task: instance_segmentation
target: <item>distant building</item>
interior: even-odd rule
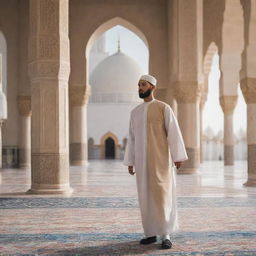
[[[142,101],[138,95],[138,81],[140,76],[144,73],[142,69],[136,61],[121,51],[119,43],[117,53],[105,58],[95,66],[90,75],[91,94],[88,106],[88,159],[123,159],[123,155],[128,135],[129,119],[131,110]],[[97,51],[105,48],[102,44],[100,48],[94,48],[93,56],[97,56]]]
[[[224,154],[223,135],[223,131],[219,131],[216,135],[210,127],[207,127],[203,135],[203,160],[206,161],[218,161],[216,160],[222,161],[224,158]],[[247,143],[245,131],[241,129],[238,133],[239,134],[235,134],[234,145],[234,160],[247,160]]]

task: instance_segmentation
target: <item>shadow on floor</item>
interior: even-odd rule
[[[59,250],[48,250],[42,251],[41,249],[39,253],[43,253],[43,254],[47,253],[47,255],[85,255],[92,256],[107,255],[111,256],[118,255],[144,255],[142,254],[149,255],[147,254],[155,255],[155,251],[160,249],[160,244],[142,245],[140,245],[138,241],[130,241],[128,242],[118,243],[105,245],[93,246],[88,246],[76,248]]]

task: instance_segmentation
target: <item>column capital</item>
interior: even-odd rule
[[[229,115],[233,114],[233,112],[237,103],[238,96],[236,95],[224,95],[219,98],[220,102],[220,104],[225,115]]]
[[[199,84],[198,82],[194,81],[176,81],[174,85],[174,96],[178,103],[195,103],[199,101],[202,93],[203,85],[204,84]]]
[[[165,102],[167,101],[167,88],[156,88],[155,92],[154,93],[155,98]]]
[[[256,104],[256,78],[246,77],[247,78],[243,78],[240,82],[240,86],[245,100],[247,104]]]
[[[200,110],[203,110],[205,103],[207,99],[207,92],[204,91],[201,96],[200,101]]]
[[[19,112],[21,116],[25,116],[27,117],[31,116],[32,112],[31,107],[31,96],[27,96],[21,95],[17,97]]]
[[[82,106],[88,103],[88,101],[90,94],[90,86],[86,86],[82,85],[84,86],[70,86],[69,89],[69,94],[70,102],[72,106]]]

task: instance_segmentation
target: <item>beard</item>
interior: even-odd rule
[[[139,93],[139,97],[142,98],[146,98],[150,96],[152,91],[149,89],[144,93]]]

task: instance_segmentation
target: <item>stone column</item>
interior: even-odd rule
[[[242,56],[242,68],[240,74],[240,84],[243,94],[245,100],[247,104],[247,135],[248,173],[247,182],[243,184],[246,186],[256,186],[256,63],[255,59],[256,45],[256,36],[255,32],[256,28],[256,1],[250,1],[244,0],[240,2],[242,2],[244,13],[244,33],[245,45],[244,50]]]
[[[178,120],[184,140],[189,159],[185,162],[179,170],[178,173],[182,174],[189,173],[195,173],[199,171],[200,159],[200,115],[199,106],[202,87],[204,81],[202,60],[203,30],[203,1],[201,0],[188,1],[184,0],[168,0],[168,27],[169,49],[169,82],[174,91],[174,96],[177,102]]]
[[[207,99],[207,93],[205,92],[203,92],[200,100],[200,106],[199,104],[200,112],[200,163],[204,162],[203,161],[203,111],[205,103]]]
[[[0,53],[0,168],[2,168],[2,127],[3,121],[7,119],[7,100],[5,95],[3,91],[2,84],[3,86],[3,77],[2,72],[3,74],[2,61],[2,56]]]
[[[71,86],[69,90],[70,92],[71,114],[71,132],[70,155],[70,160],[72,165],[76,165],[81,166],[86,165],[88,160],[88,152],[87,129],[87,106],[89,94],[85,89],[90,87],[80,86]]]
[[[241,5],[240,0],[225,0],[225,9],[223,15],[223,21],[222,30],[221,41],[219,45],[220,65],[221,74],[220,81],[220,102],[222,109],[224,113],[224,165],[234,165],[234,145],[233,122],[233,112],[237,102],[237,87],[239,83],[239,72],[241,68],[241,54],[243,47],[243,14]]]
[[[30,168],[31,166],[31,112],[32,114],[31,107],[31,97],[29,96],[18,96],[18,104],[20,116],[20,123],[19,144],[19,167],[22,168]]]
[[[69,151],[68,104],[68,81],[70,70],[70,51],[68,33],[68,12],[69,0],[30,0],[30,24],[29,47],[29,73],[31,85],[32,127],[32,184],[29,193],[56,194],[69,194],[72,190],[69,183]]]
[[[2,168],[2,128],[3,120],[0,120],[0,168]]]
[[[245,78],[241,80],[241,87],[245,100],[247,104],[247,130],[248,164],[248,179],[246,183],[243,185],[250,186],[256,186],[256,78]]]
[[[186,174],[197,173],[199,169],[200,161],[200,117],[199,104],[201,89],[202,85],[200,85],[196,82],[189,82],[191,83],[183,82],[178,82],[175,87],[175,97],[178,103],[178,121],[181,129],[185,144],[188,156],[188,160],[184,162],[184,163],[177,173]]]
[[[233,114],[235,107],[237,103],[237,96],[235,95],[226,95],[220,97],[220,104],[224,113],[224,165],[234,165],[234,141],[233,122]]]

